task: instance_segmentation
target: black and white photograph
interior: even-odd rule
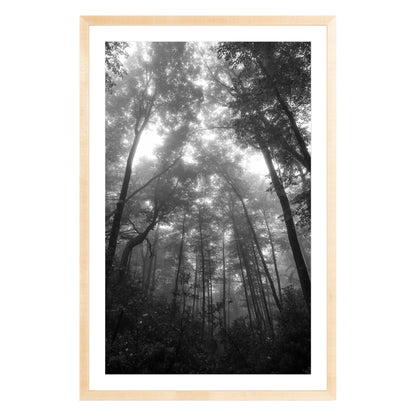
[[[2,130],[1,140],[2,216],[1,383],[0,415],[13,416],[39,414],[43,416],[186,415],[290,416],[415,415],[416,338],[414,328],[416,282],[414,262],[416,224],[413,220],[416,140],[413,128],[416,95],[414,42],[416,31],[411,1],[379,2],[317,0],[288,2],[217,0],[198,2],[189,0],[148,2],[79,0],[69,2],[25,1],[2,3]]]
[[[105,374],[311,374],[311,233],[311,184],[313,144],[311,102],[311,42],[196,42],[106,41],[105,47],[105,92]]]

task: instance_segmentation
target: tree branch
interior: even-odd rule
[[[182,156],[180,156],[174,160],[175,161],[158,174],[153,177],[149,180],[143,185],[130,194],[125,200],[124,203],[125,204],[137,194],[147,187],[151,183],[155,180],[159,178],[166,172],[171,168],[180,160]],[[111,213],[106,216],[106,221],[107,221],[113,216],[116,211],[116,209],[114,209]]]

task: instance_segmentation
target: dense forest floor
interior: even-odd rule
[[[234,320],[230,326],[225,328],[215,312],[213,318],[213,328],[207,328],[206,334],[202,335],[202,322],[200,317],[192,317],[190,310],[175,319],[171,306],[166,299],[158,299],[148,302],[143,302],[131,300],[130,309],[121,315],[121,309],[108,320],[106,374],[288,374],[309,374],[311,369],[310,360],[310,320],[301,295],[294,289],[289,287],[285,290],[284,303],[287,307],[284,314],[276,318],[275,334],[265,333],[263,329],[250,326],[248,319],[244,317]],[[129,288],[134,294],[134,287]]]

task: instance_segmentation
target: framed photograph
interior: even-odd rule
[[[80,400],[334,400],[336,396],[335,304],[335,16],[81,16],[80,25]]]

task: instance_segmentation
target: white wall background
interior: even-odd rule
[[[230,413],[244,415],[265,413],[299,415],[318,413],[323,416],[377,413],[416,414],[416,406],[413,400],[416,373],[415,313],[414,294],[416,289],[414,204],[415,152],[415,33],[411,2],[398,0],[387,4],[360,0],[340,1],[243,2],[213,0],[197,6],[190,1],[169,2],[89,1],[57,2],[38,0],[5,3],[1,6],[0,101],[1,254],[0,337],[0,412],[6,415],[37,414],[48,415],[73,415],[156,414],[183,415],[193,412],[199,416]],[[79,33],[78,15],[155,14],[337,15],[338,94],[338,233],[338,399],[334,402],[205,402],[79,402],[78,397],[78,46]]]

